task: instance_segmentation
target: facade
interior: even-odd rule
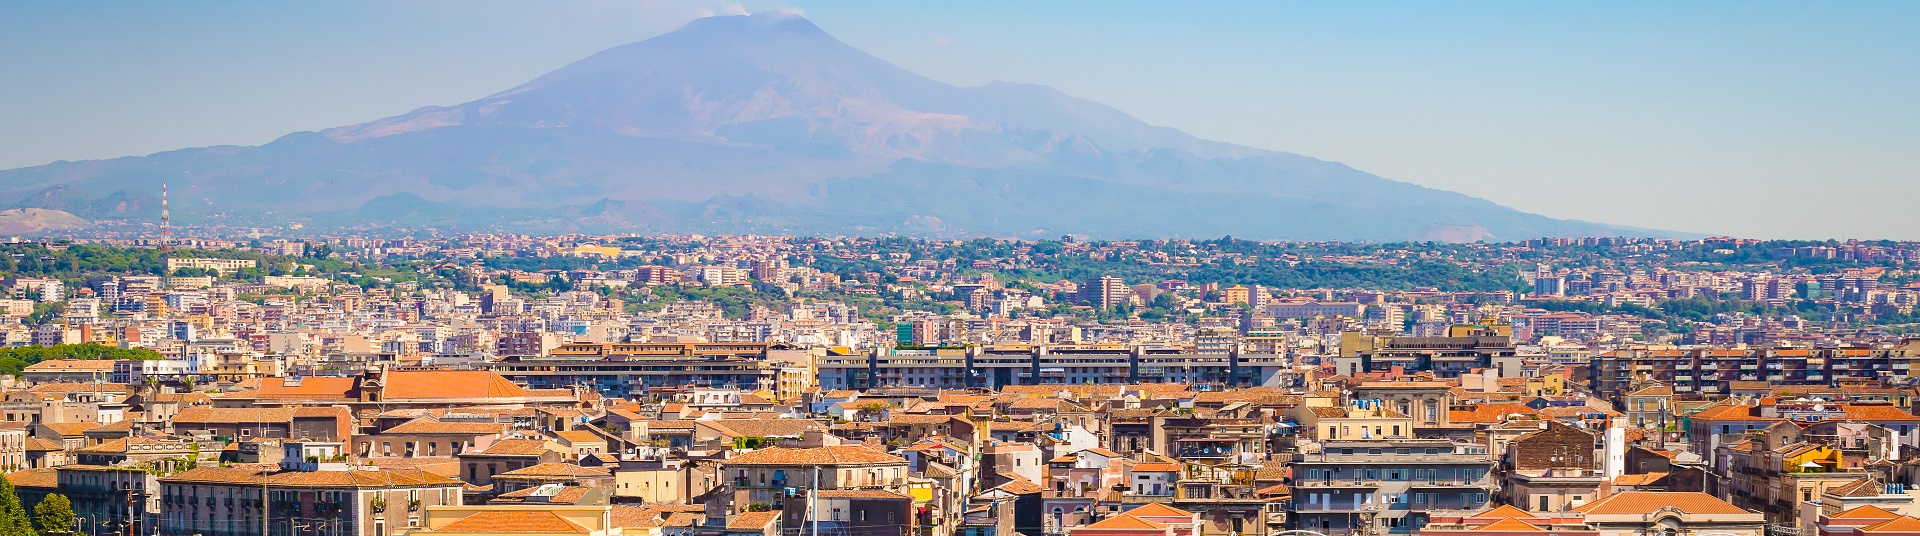
[[[1226,386],[1280,385],[1291,368],[1290,360],[1280,355],[1242,354],[1236,350],[1221,354],[1198,354],[1176,349],[1158,349],[1145,347],[1093,346],[1006,345],[962,348],[877,351],[866,355],[825,356],[818,361],[819,387],[826,389],[863,389],[880,387],[999,388],[1011,385],[1066,385],[1141,383],[1181,383]]]
[[[546,355],[511,357],[487,365],[509,379],[535,389],[559,389],[584,384],[605,395],[620,397],[645,393],[651,388],[693,386],[755,390],[776,388],[780,365],[767,360],[768,345],[763,343],[619,343],[615,344],[566,344],[554,349]]]
[[[1425,524],[1433,511],[1484,509],[1494,497],[1497,483],[1492,476],[1494,465],[1485,445],[1458,443],[1447,440],[1404,439],[1400,440],[1321,441],[1319,451],[1296,454],[1291,469],[1296,478],[1292,512],[1289,516],[1294,528],[1331,533],[1369,532],[1376,534],[1408,534]]]

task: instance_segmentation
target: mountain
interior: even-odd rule
[[[290,134],[265,145],[193,148],[111,160],[66,162],[0,172],[0,194],[32,207],[62,209],[101,219],[129,209],[148,210],[162,180],[172,182],[176,220],[216,217],[280,218],[316,225],[366,225],[543,231],[737,232],[936,236],[1239,237],[1277,239],[1497,241],[1545,236],[1642,234],[1646,231],[1537,216],[1468,196],[1380,178],[1335,162],[1200,139],[1043,86],[1007,83],[961,88],[916,75],[840,42],[798,15],[763,13],[699,19],[674,32],[600,52],[524,84],[468,103],[428,107],[367,123]],[[116,192],[91,199],[76,192]]]
[[[73,214],[62,211],[37,208],[24,208],[21,209],[0,210],[0,234],[29,235],[63,231],[72,231],[86,228],[91,223]]]

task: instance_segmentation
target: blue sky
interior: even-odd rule
[[[851,2],[605,1],[551,3],[439,0],[412,2],[0,2],[0,122],[0,168],[147,153],[188,146],[263,143],[286,133],[367,121],[425,105],[460,103],[512,86],[595,51],[657,35],[704,14],[796,8],[828,32],[870,53],[941,81],[967,86],[998,80],[1045,84],[1202,137],[1340,161],[1389,178],[1467,193],[1547,216],[1758,238],[1920,238],[1920,56],[1920,2],[1486,2],[1158,3],[1136,2]]]

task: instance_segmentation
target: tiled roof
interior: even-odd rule
[[[384,385],[381,393],[384,398],[390,400],[445,399],[454,398],[466,399],[521,398],[531,396],[530,392],[493,371],[443,370],[424,370],[420,371],[389,371],[382,380]]]
[[[10,483],[17,487],[48,488],[58,488],[57,470],[53,468],[40,468],[17,471],[4,475]]]
[[[1163,503],[1148,503],[1125,512],[1128,514],[1143,517],[1181,517],[1190,518],[1195,513],[1173,507]]]
[[[1900,517],[1900,514],[1895,513],[1874,505],[1865,505],[1848,510],[1829,516],[1829,519],[1889,519]]]
[[[1520,520],[1515,518],[1510,517],[1473,529],[1480,531],[1517,532],[1545,532],[1543,528]]]
[[[437,532],[500,533],[588,533],[590,530],[550,511],[526,510],[515,510],[511,511],[480,511],[440,528]]]
[[[60,393],[100,391],[105,392],[126,392],[130,389],[126,383],[104,383],[100,384],[76,382],[53,382],[36,384],[27,390],[33,393]]]
[[[487,435],[500,433],[506,429],[506,425],[502,423],[474,422],[443,422],[423,417],[406,422],[388,429],[381,433],[394,435],[417,434],[446,434],[469,435]]]
[[[113,372],[114,360],[79,360],[57,359],[43,361],[26,367],[22,370],[27,373],[42,372]]]
[[[1907,533],[1920,532],[1920,519],[1904,516],[1900,516],[1889,520],[1857,529],[1862,533],[1885,532]]]
[[[1470,518],[1480,519],[1497,518],[1508,518],[1521,517],[1530,518],[1534,515],[1511,505],[1501,505],[1489,510],[1468,516]]]
[[[1702,421],[1725,420],[1779,420],[1761,417],[1757,415],[1755,406],[1735,405],[1722,405],[1702,410],[1691,417],[1693,420]]]
[[[1181,469],[1178,465],[1169,463],[1138,463],[1133,466],[1133,472],[1177,472]]]
[[[825,427],[816,421],[801,419],[740,419],[732,420],[695,421],[733,437],[798,437],[809,431],[826,431]]]
[[[1098,530],[1164,530],[1168,528],[1166,525],[1141,518],[1130,513],[1122,513],[1096,523],[1085,526],[1084,528]]]
[[[1862,478],[1851,482],[1828,489],[1826,493],[1844,497],[1869,497],[1879,495],[1882,490],[1882,486],[1872,478]]]
[[[301,378],[297,385],[286,385],[288,378],[264,378],[254,395],[260,399],[342,400],[356,398],[350,395],[355,386],[356,379],[351,377],[335,377],[316,376]]]
[[[759,512],[746,512],[738,514],[728,521],[726,526],[727,530],[748,530],[759,531],[780,520],[781,511],[761,511]]]
[[[905,459],[861,445],[844,445],[812,448],[789,448],[775,447],[756,450],[737,455],[723,462],[724,465],[834,465],[857,464],[906,463]]]
[[[64,437],[79,437],[87,430],[93,429],[98,426],[96,423],[41,423],[40,425]]]
[[[1668,476],[1667,472],[1652,472],[1643,474],[1625,474],[1614,477],[1613,485],[1628,486],[1643,486],[1652,484]]]
[[[611,471],[605,467],[585,467],[578,465],[566,463],[544,463],[498,474],[498,476],[519,477],[543,477],[570,478],[604,476],[611,476]]]
[[[173,421],[178,424],[245,424],[268,423],[287,423],[292,421],[297,410],[290,408],[219,408],[208,406],[196,406],[183,409],[176,414]]]
[[[1646,514],[1663,507],[1674,507],[1690,514],[1742,514],[1750,512],[1711,495],[1699,492],[1664,492],[1628,491],[1612,495],[1573,509],[1586,514]]]
[[[494,455],[538,455],[553,451],[547,447],[549,441],[542,439],[505,439],[494,443],[484,450],[481,454]]]
[[[1885,421],[1920,421],[1920,417],[1914,415],[1895,407],[1888,405],[1847,405],[1843,407],[1847,419],[1852,420]]]

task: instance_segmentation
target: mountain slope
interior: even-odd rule
[[[1225,235],[1287,239],[1466,240],[1620,233],[1617,228],[1525,214],[1481,199],[1380,178],[1333,162],[1199,139],[1042,86],[1006,83],[959,88],[918,76],[840,42],[799,16],[765,13],[701,19],[660,37],[607,50],[510,89],[465,104],[424,108],[371,122],[291,135],[259,147],[208,147],[102,161],[60,163],[0,172],[0,193],[46,208],[143,205],[109,199],[75,199],[71,192],[114,192],[133,200],[171,181],[177,217],[214,212],[267,215],[329,226],[358,224],[546,230],[735,231],[869,234],[1140,237]]]

